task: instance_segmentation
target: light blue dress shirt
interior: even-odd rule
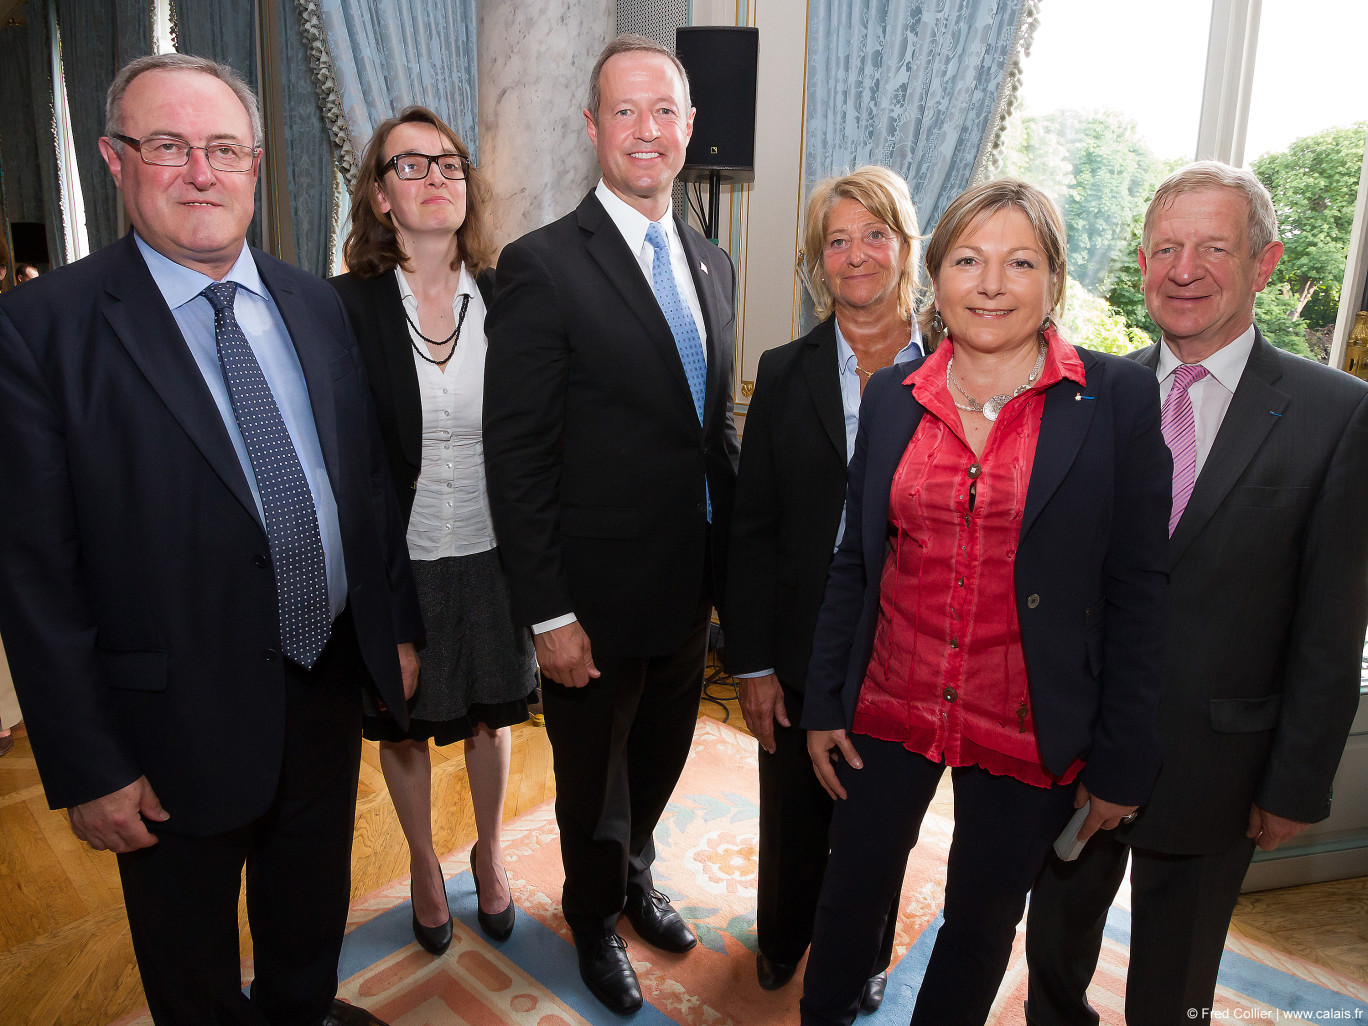
[[[312,493],[324,551],[330,608],[334,619],[346,606],[347,584],[336,501],[325,466],[303,371],[279,310],[262,280],[246,244],[225,279],[238,285],[233,311],[254,353],[279,408]],[[256,503],[259,521],[264,525],[264,514],[258,487],[244,440],[236,420],[217,354],[212,305],[200,294],[214,279],[171,260],[151,248],[135,232],[135,240],[151,274],[176,321],[215,402]]]
[[[838,375],[843,404],[847,465],[853,456],[858,427],[861,402],[860,374],[857,369],[858,359],[841,332],[839,322],[835,322],[835,329],[838,365]],[[913,321],[909,342],[894,357],[894,365],[904,364],[924,355],[918,326]],[[835,543],[837,548],[843,536],[845,523],[845,511],[843,507]]]

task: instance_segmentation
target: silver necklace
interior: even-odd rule
[[[953,377],[953,355],[948,362],[946,375],[947,389],[958,391],[964,398],[967,404],[962,404],[951,395],[952,400],[957,408],[964,411],[981,413],[990,423],[996,420],[1004,406],[1033,385],[1038,378],[1042,370],[1047,350],[1046,342],[1043,337],[1039,340],[1038,357],[1026,381],[1015,389],[1010,395],[1003,394],[995,395],[981,402],[969,395]]]

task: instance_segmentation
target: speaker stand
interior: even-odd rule
[[[705,233],[715,245],[719,244],[720,200],[720,192],[722,176],[719,170],[713,168],[709,174],[709,210]]]

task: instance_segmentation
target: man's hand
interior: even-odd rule
[[[141,775],[137,780],[108,795],[67,809],[74,835],[97,851],[108,849],[117,853],[125,853],[156,844],[158,839],[146,829],[144,819],[161,823],[170,817],[162,808],[146,777]]]
[[[837,779],[834,762],[841,757],[854,769],[862,769],[862,761],[856,752],[844,729],[809,731],[807,739],[809,754],[819,781],[833,799],[845,799],[848,795]]]
[[[599,678],[600,673],[594,665],[589,639],[579,622],[574,622],[534,635],[535,654],[542,673],[547,678],[568,687],[585,687],[591,679]]]
[[[762,746],[771,755],[775,753],[774,730],[775,721],[785,727],[791,726],[785,707],[781,685],[776,675],[771,673],[761,677],[737,679],[738,698],[746,725]]]
[[[1089,811],[1077,835],[1079,840],[1086,841],[1099,829],[1113,830],[1138,809],[1137,805],[1120,805],[1109,802],[1094,795],[1080,782],[1077,788],[1074,805],[1075,809],[1081,808],[1085,802],[1091,801]]]
[[[1271,851],[1307,829],[1310,824],[1281,817],[1260,808],[1257,804],[1252,804],[1246,836],[1255,840],[1258,847],[1264,850]]]
[[[412,698],[418,685],[420,662],[415,645],[410,642],[398,643],[398,655],[404,696],[406,701]]]

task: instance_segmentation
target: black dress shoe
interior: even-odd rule
[[[420,945],[433,955],[440,956],[447,950],[453,938],[453,924],[449,909],[446,922],[436,927],[429,927],[421,924],[416,914],[416,907],[413,907],[412,918],[412,927],[415,937]],[[411,881],[411,908],[413,905],[413,894]]]
[[[620,1015],[629,1015],[641,1008],[643,1001],[637,977],[628,957],[624,940],[614,932],[597,936],[583,937],[576,935],[575,944],[581,978],[594,996],[610,1010]]]
[[[793,977],[797,968],[797,964],[787,964],[773,961],[766,957],[763,952],[758,952],[756,962],[758,982],[762,989],[769,991],[777,990],[789,982]]]
[[[470,853],[470,861],[472,876],[476,888],[477,906],[477,919],[483,931],[492,939],[502,942],[510,936],[513,930],[515,919],[515,908],[511,896],[508,904],[502,911],[495,913],[487,913],[479,908],[479,884],[476,866],[476,846],[472,846]]]
[[[624,910],[625,914],[640,937],[647,942],[665,951],[677,953],[687,952],[697,944],[697,938],[663,893],[653,889],[648,892],[633,892],[628,894]]]
[[[384,1022],[378,1019],[365,1009],[334,998],[329,1011],[321,1021],[320,1026],[387,1026]]]
[[[877,1011],[880,1007],[884,998],[887,980],[887,970],[867,979],[861,998],[861,1007],[864,1011],[871,1012]]]

